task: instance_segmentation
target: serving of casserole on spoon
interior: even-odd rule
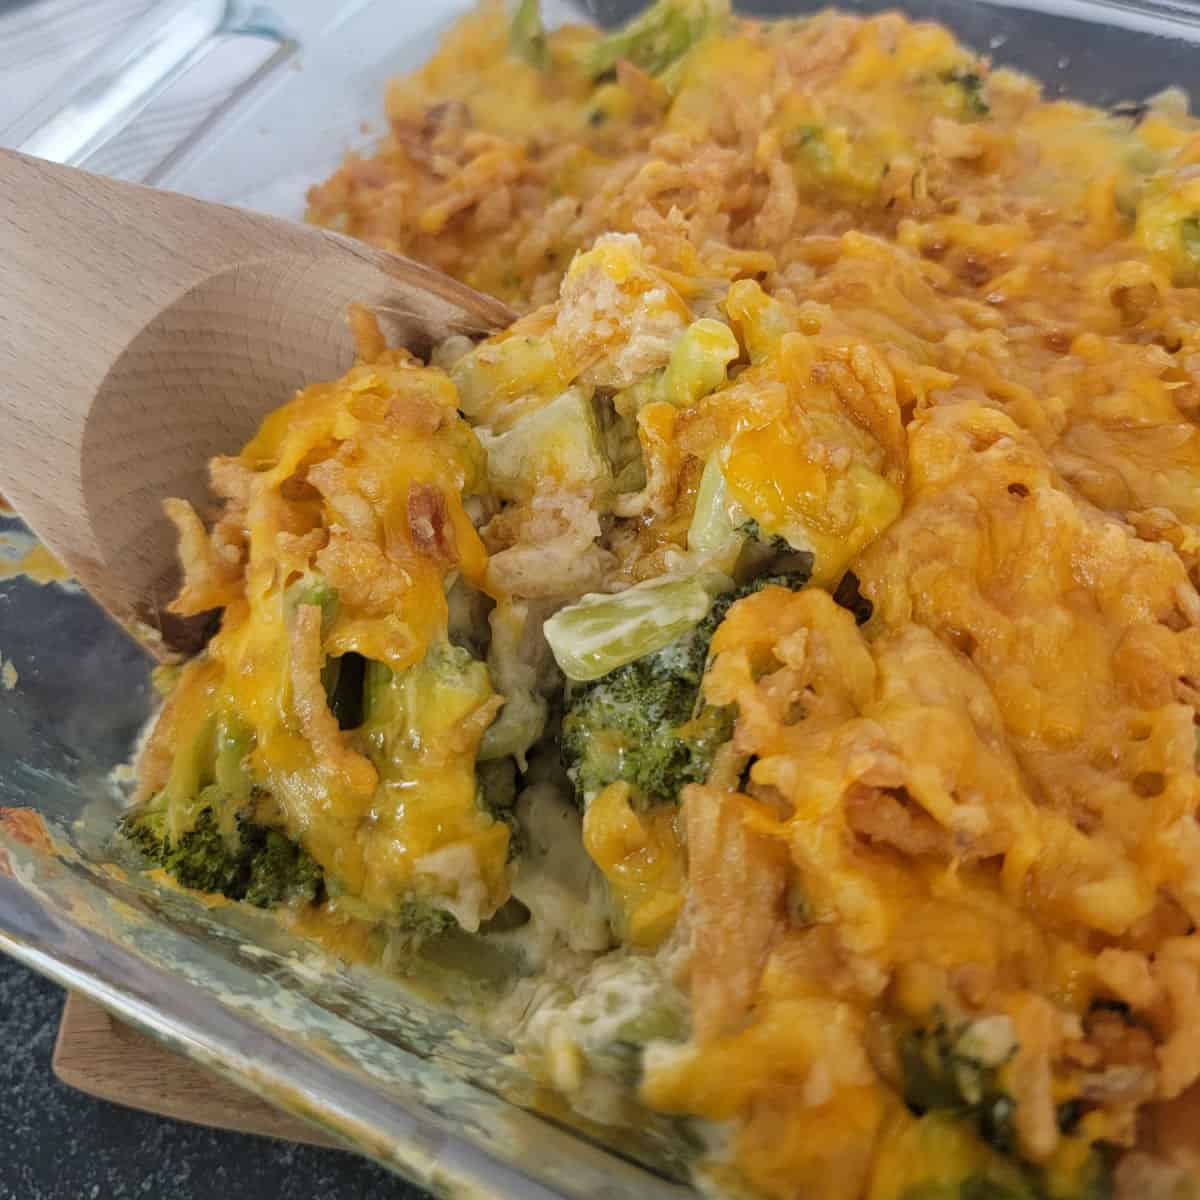
[[[481,334],[506,325],[515,315],[503,304],[424,266],[328,231],[88,174],[9,151],[0,151],[0,256],[5,264],[4,341],[0,348],[0,408],[5,430],[0,455],[4,491],[22,517],[117,620],[164,654],[174,638],[194,650],[197,640],[165,611],[177,587],[175,534],[161,507],[168,496],[205,506],[208,459],[246,440],[263,416],[308,382],[339,376],[354,360],[354,341],[345,317],[352,303],[377,312],[394,342],[423,350],[453,334]]]

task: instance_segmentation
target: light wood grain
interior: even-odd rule
[[[114,1020],[105,1010],[78,995],[68,994],[53,1057],[53,1071],[63,1083],[98,1098],[187,1122],[324,1146],[337,1146],[335,1141],[317,1128],[275,1109],[263,1101],[159,1046],[156,1042]]]
[[[454,331],[483,332],[506,324],[513,316],[505,306],[421,265],[325,231],[109,179],[0,150],[0,492],[126,629],[157,628],[169,642],[188,648],[185,632],[173,627],[162,611],[175,591],[174,533],[160,511],[163,497],[179,495],[203,510],[207,503],[206,462],[214,454],[236,452],[265,414],[307,383],[337,377],[352,363],[353,348],[344,314],[352,301],[383,311],[388,340],[420,351]]]

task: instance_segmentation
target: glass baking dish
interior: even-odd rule
[[[32,544],[15,517],[0,514],[0,811],[0,948],[200,1062],[305,1118],[441,1196],[655,1200],[691,1194],[679,1148],[653,1128],[617,1132],[571,1119],[508,1064],[506,1045],[474,1031],[400,981],[340,964],[253,912],[203,906],[183,893],[152,891],[112,870],[104,847],[122,800],[111,768],[127,760],[153,705],[148,659],[73,586],[6,571]],[[330,173],[348,149],[369,145],[380,132],[384,81],[419,64],[468,1],[281,0],[270,9],[209,0],[164,0],[123,31],[83,69],[4,131],[1,140],[74,163],[289,217],[301,215],[306,186]],[[906,12],[946,23],[968,44],[1041,77],[1048,90],[1102,105],[1141,98],[1175,83],[1200,97],[1200,9],[1163,0],[908,0]],[[626,17],[639,6],[631,0],[592,0],[587,12],[601,22]],[[820,7],[797,0],[762,0],[746,8],[760,14],[793,14]],[[845,8],[875,11],[893,4],[849,0]]]

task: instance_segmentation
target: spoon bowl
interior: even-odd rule
[[[486,334],[515,318],[506,306],[418,263],[323,230],[113,180],[10,152],[0,152],[0,419],[0,492],[109,613],[160,657],[194,649],[203,631],[165,612],[177,584],[173,529],[161,512],[162,499],[179,495],[203,512],[208,505],[207,461],[242,446],[264,416],[306,384],[344,374],[355,356],[345,311],[354,301],[376,311],[388,340],[421,353],[452,333]]]

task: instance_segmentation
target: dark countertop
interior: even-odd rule
[[[268,1200],[423,1200],[425,1195],[373,1164],[350,1153],[286,1143],[260,1137],[223,1132],[160,1118],[89,1097],[60,1083],[52,1073],[51,1061],[64,995],[59,988],[0,953],[0,1200]]]

